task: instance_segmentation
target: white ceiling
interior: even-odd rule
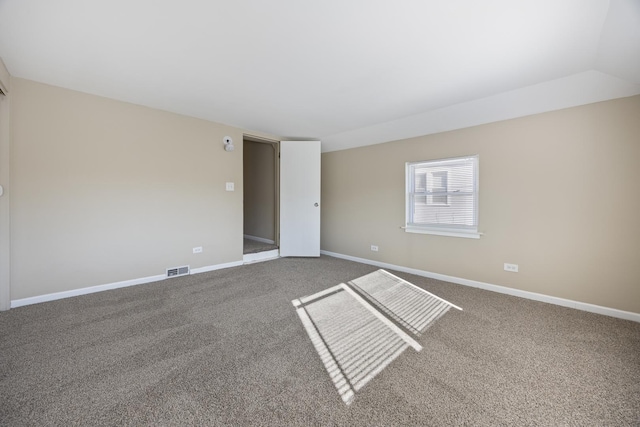
[[[640,93],[640,0],[400,0],[396,1],[372,0],[109,0],[0,0],[0,57],[14,76],[232,125],[248,130],[286,138],[322,139],[325,152],[453,129]]]

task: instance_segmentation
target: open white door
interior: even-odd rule
[[[318,257],[320,253],[320,163],[321,156],[320,141],[280,141],[280,256]]]

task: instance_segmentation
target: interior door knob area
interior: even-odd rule
[[[314,206],[317,207],[320,205],[316,202],[315,204],[314,202]]]

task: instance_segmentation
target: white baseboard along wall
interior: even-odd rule
[[[445,275],[401,266],[327,251],[321,250],[321,254],[379,267],[403,272],[453,283],[482,289],[532,300],[538,301],[604,315],[627,320],[635,321],[640,323],[640,314],[567,299],[560,298],[537,293],[515,289],[503,286]]]
[[[321,254],[379,267],[458,284],[543,302],[623,319],[640,323],[640,314],[552,296],[466,279],[401,266],[322,250]],[[141,278],[48,294],[14,300],[11,301],[11,308],[13,308],[98,292],[114,289],[159,281],[167,279],[167,275],[156,275]],[[251,259],[191,269],[190,274],[195,274],[243,265],[243,264],[258,261]],[[277,259],[277,256],[268,259]]]
[[[11,308],[15,308],[28,305],[51,301],[98,292],[126,287],[154,282],[169,279],[164,273],[163,275],[157,275],[117,282],[89,287],[66,291],[13,300],[11,302]],[[191,269],[190,274],[195,274],[238,266],[243,265],[242,261],[233,262],[214,265]]]

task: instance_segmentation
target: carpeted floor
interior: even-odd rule
[[[375,271],[375,267],[323,256],[319,259],[281,259],[30,306],[0,312],[0,425],[339,425],[350,426],[395,425],[576,425],[619,426],[640,424],[640,324],[400,273],[393,273],[465,309],[451,310],[417,339],[424,349],[404,352],[358,392],[357,398],[349,407],[342,402],[290,301]]]
[[[274,244],[267,243],[256,241],[251,239],[243,238],[243,254],[251,254],[261,252],[270,251],[278,248],[278,246]]]

